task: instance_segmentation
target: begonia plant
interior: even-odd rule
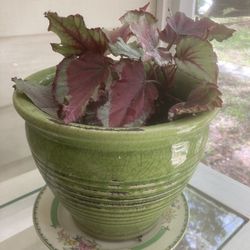
[[[60,18],[57,13],[49,12],[45,13],[45,17],[50,21],[48,30],[57,34],[61,41],[51,44],[53,50],[63,55],[64,59],[56,66],[55,74],[41,84],[26,80],[13,78],[17,90],[25,93],[37,107],[66,124],[73,123],[79,123],[109,127],[123,127],[149,125],[179,119],[184,116],[193,115],[222,106],[221,94],[217,84],[218,73],[217,58],[210,41],[214,39],[220,42],[232,36],[234,31],[221,24],[216,23],[207,17],[193,20],[180,11],[166,19],[166,27],[159,32],[157,20],[151,13],[147,12],[148,4],[138,10],[129,11],[120,18],[121,26],[111,31],[101,28],[90,28],[86,27],[83,17],[78,14]]]

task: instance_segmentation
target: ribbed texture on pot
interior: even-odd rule
[[[154,225],[166,207],[183,191],[203,153],[205,142],[207,138],[207,128],[201,130],[205,133],[201,136],[200,130],[197,137],[197,130],[193,137],[188,136],[183,142],[179,141],[175,144],[169,144],[168,140],[159,148],[141,148],[137,152],[120,150],[119,146],[116,151],[110,152],[108,148],[99,147],[96,143],[96,150],[90,149],[83,139],[82,148],[67,142],[67,138],[60,139],[60,134],[56,137],[48,132],[26,124],[26,128],[28,140],[36,163],[47,184],[60,201],[70,212],[82,230],[89,234],[102,239],[111,240],[122,240],[139,236]],[[113,144],[112,139],[108,142]]]

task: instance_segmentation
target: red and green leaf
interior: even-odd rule
[[[130,28],[133,34],[137,37],[138,41],[142,46],[142,47],[145,51],[145,53],[148,53],[154,50],[157,46],[159,42],[158,33],[156,26],[149,23],[147,21],[144,15],[138,20],[138,22],[130,24]]]
[[[86,26],[82,16],[77,14],[78,15],[71,15],[67,17],[61,17],[56,14],[58,13],[48,12],[44,14],[49,20],[49,26],[48,30],[52,31],[58,35],[61,40],[61,44],[54,44],[56,43],[51,44],[54,51],[60,53],[66,57],[69,57],[73,55],[80,55],[89,51],[96,52],[94,53],[104,54],[108,47],[108,40],[104,32],[100,28],[88,29]]]
[[[138,10],[132,10],[125,13],[119,20],[120,20],[122,24],[125,24],[130,25],[134,23],[138,23],[141,18],[146,19],[148,23],[149,23],[153,24],[157,22],[157,20],[151,13],[146,11],[148,4]]]
[[[217,82],[218,72],[217,59],[216,55],[213,51],[212,45],[208,41],[204,41],[198,38],[192,37],[187,37],[182,39],[176,48],[176,55],[175,59],[178,69],[191,76],[203,82]]]
[[[159,43],[159,36],[157,28],[157,26],[155,25],[148,24],[145,18],[140,18],[142,19],[139,19],[138,23],[134,23],[130,25],[130,28],[132,32],[136,37],[143,50],[144,54],[143,58],[144,62],[152,59],[160,65],[162,65],[165,63],[169,62],[170,58],[170,54],[169,52],[165,53],[164,51],[160,50],[157,48]]]
[[[194,114],[206,111],[212,110],[217,107],[221,107],[222,106],[221,93],[218,89],[218,86],[215,84],[208,83],[210,84],[204,84],[200,85],[192,91],[188,97],[186,102],[182,102],[175,105],[169,110],[169,118],[170,120],[179,116],[186,114]]]
[[[153,59],[160,65],[169,62],[170,58],[169,56],[169,52],[165,52],[157,48],[159,44],[159,33],[157,27],[157,21],[155,17],[150,13],[143,10],[146,8],[142,8],[139,10],[130,11],[120,18],[123,25],[128,25],[132,33],[136,36],[137,40],[143,49],[144,53],[143,60],[145,61]]]
[[[54,82],[54,94],[56,99],[61,105],[61,109],[59,110],[59,114],[60,118],[64,120],[65,123],[76,122],[80,117],[84,115],[87,106],[90,100],[97,100],[98,92],[103,86],[107,81],[110,75],[110,69],[111,59],[110,59],[99,54],[89,52],[79,57],[66,58],[57,66],[57,70],[56,75]]]
[[[145,78],[144,66],[143,66],[142,62],[138,62],[129,60],[123,60],[115,66],[115,69],[119,75],[119,79],[112,84],[110,89],[109,96],[109,102],[104,105],[99,111],[98,116],[105,126],[115,127],[130,126],[138,126],[142,125],[149,116],[153,113],[154,109],[154,103],[158,96],[158,92],[155,86],[152,82],[147,82]]]
[[[145,18],[146,16],[147,21],[151,23],[155,23],[157,21],[156,20],[153,16],[153,15],[146,11],[150,3],[149,3],[144,6],[136,10],[129,11],[119,19],[122,23],[122,26],[114,29],[110,31],[106,30],[104,30],[104,31],[110,42],[111,43],[113,44],[119,40],[117,39],[122,39],[126,43],[131,36],[132,34],[130,27],[131,24],[137,23],[139,22],[141,18]]]

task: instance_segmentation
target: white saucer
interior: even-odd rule
[[[177,245],[184,235],[188,220],[189,215],[187,202],[183,194],[165,211],[165,212],[155,227],[151,231],[136,239],[119,242],[102,241],[89,236],[79,230],[68,211],[64,208],[54,196],[48,187],[44,187],[40,192],[34,204],[33,217],[34,226],[39,236],[49,249],[56,250],[161,250],[172,249]]]

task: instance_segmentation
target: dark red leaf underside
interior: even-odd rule
[[[201,38],[206,38],[207,34],[207,31],[206,26],[204,22],[201,22],[195,21],[188,17],[183,13],[179,12],[178,12],[172,17],[171,17],[167,20],[167,24],[165,28],[161,33],[161,39],[166,42],[169,43],[176,43],[179,41],[179,37],[180,35],[184,35],[195,36]]]
[[[219,41],[223,41],[233,35],[234,30],[228,28],[224,25],[219,24],[213,21],[208,18],[203,18],[199,20],[194,20],[188,17],[184,13],[178,12],[167,20],[167,24],[163,31],[160,32],[160,39],[170,44],[177,44],[180,40],[182,36],[194,36],[204,40],[208,39],[210,40],[215,39]]]
[[[38,108],[55,118],[57,117],[57,111],[58,105],[54,99],[52,93],[52,86],[51,84],[47,85],[40,85],[29,80],[24,80],[15,78],[11,79],[16,83],[16,89],[21,92],[25,94]]]
[[[222,24],[219,24],[215,22],[208,18],[203,18],[199,21],[205,23],[206,28],[207,26],[208,32],[208,40],[212,40],[214,39],[220,42],[227,39],[231,37],[235,31],[236,30],[228,28],[224,25]]]
[[[180,38],[172,28],[171,28],[169,24],[167,24],[165,28],[159,33],[159,38],[163,41],[167,43],[172,45],[173,44],[177,44],[180,40]]]

